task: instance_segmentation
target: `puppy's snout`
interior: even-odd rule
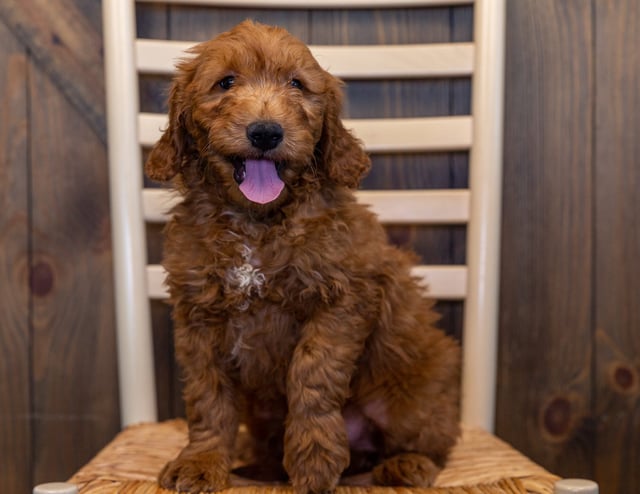
[[[267,121],[259,121],[248,125],[246,133],[248,138],[253,146],[262,150],[265,151],[275,148],[282,140],[284,135],[284,131],[278,123]]]

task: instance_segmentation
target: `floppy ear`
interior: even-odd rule
[[[193,153],[194,147],[194,142],[187,129],[188,107],[184,100],[182,87],[183,81],[176,79],[171,89],[169,99],[169,125],[159,140],[152,148],[145,164],[145,172],[150,179],[160,181],[169,181],[180,172]]]
[[[327,90],[327,107],[325,113],[322,135],[319,143],[322,159],[329,176],[334,182],[352,188],[356,188],[363,177],[369,170],[371,165],[370,159],[364,150],[360,141],[353,136],[349,130],[345,129],[340,118],[340,114],[342,107],[342,82],[329,74],[329,78]]]

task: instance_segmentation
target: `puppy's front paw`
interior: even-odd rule
[[[290,476],[294,494],[332,494],[336,488],[340,478],[340,474],[336,474],[326,467],[326,465],[315,465],[312,468],[310,464],[307,464]]]
[[[334,491],[342,473],[349,463],[349,450],[346,432],[339,421],[322,424],[326,427],[311,428],[307,425],[293,420],[288,426],[285,436],[285,452],[284,465],[289,475],[295,494],[327,494]]]
[[[181,492],[195,493],[220,491],[228,486],[230,461],[227,457],[217,452],[187,453],[182,452],[175,460],[168,463],[161,472],[158,479],[159,484],[164,488]]]

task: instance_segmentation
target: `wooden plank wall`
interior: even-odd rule
[[[597,478],[604,494],[640,493],[640,311],[639,306],[640,252],[640,138],[640,7],[635,0],[521,0],[508,3],[501,334],[497,433],[559,475]],[[33,483],[67,478],[117,431],[118,423],[106,161],[99,2],[91,0],[9,0],[0,4],[0,250],[0,492],[28,492]],[[364,28],[374,26],[372,37],[387,42],[470,40],[472,19],[470,7],[408,12],[283,12],[222,10],[215,16],[204,16],[198,8],[169,9],[160,3],[140,9],[139,28],[145,34],[201,39],[248,16],[282,24],[307,41],[318,43],[366,42]],[[353,83],[348,87],[348,115],[393,114],[401,109],[427,115],[466,113],[469,106],[468,81],[390,84]],[[366,187],[442,185],[464,186],[467,179],[466,155],[408,156],[399,162],[378,156]],[[455,262],[463,259],[464,230],[395,228],[389,233],[395,241],[415,246],[428,261]],[[154,305],[154,318],[162,322],[156,333],[162,417],[181,413],[179,386],[172,360],[166,308]],[[141,99],[149,109],[163,106],[162,81],[146,81]],[[460,305],[443,305],[444,325],[454,334],[460,327]],[[156,239],[149,248],[152,258],[160,256]]]
[[[0,256],[2,268],[0,310],[0,491],[10,493],[29,492],[34,483],[63,479],[84,462],[120,427],[116,382],[113,295],[106,159],[100,3],[70,0],[50,2],[30,1],[0,2],[0,102],[0,185],[3,207],[0,216]]]
[[[499,387],[497,432],[553,470],[582,477],[592,477],[595,440],[592,411],[593,309],[594,285],[592,260],[594,255],[593,220],[592,144],[594,87],[592,78],[593,48],[591,6],[588,2],[561,2],[550,0],[518,1],[519,8],[508,8],[508,26],[519,26],[507,31],[507,49],[504,202],[502,256],[503,261],[501,298]]]
[[[29,303],[29,290],[25,282],[29,269],[28,157],[27,144],[27,85],[28,59],[26,51],[4,24],[0,24],[0,66],[3,74],[0,78],[0,278],[0,387],[0,490],[7,492],[24,492],[30,480],[32,453],[30,422],[31,398]]]
[[[594,202],[595,228],[594,234],[596,254],[593,268],[597,292],[595,302],[594,413],[598,419],[595,435],[594,474],[610,487],[610,492],[640,492],[640,390],[640,263],[637,258],[640,247],[640,36],[640,4],[634,0],[626,0],[618,2],[596,2],[595,82],[597,89],[595,107]]]

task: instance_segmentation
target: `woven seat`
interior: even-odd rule
[[[357,199],[370,204],[386,224],[462,224],[467,226],[467,265],[419,266],[415,275],[425,278],[433,298],[464,301],[464,307],[463,434],[432,489],[385,488],[366,485],[367,477],[347,478],[337,494],[384,493],[512,493],[551,494],[557,478],[487,431],[493,428],[494,414],[500,208],[502,113],[502,33],[504,29],[504,1],[452,0],[453,4],[474,3],[474,43],[452,43],[395,47],[311,47],[324,64],[342,78],[410,79],[436,77],[470,77],[473,82],[473,115],[426,118],[359,119],[345,122],[362,140],[370,153],[469,152],[469,189],[443,190],[360,191]],[[167,116],[139,113],[136,82],[137,73],[164,74],[172,72],[173,62],[190,43],[136,39],[132,0],[104,0],[105,54],[108,80],[110,160],[112,179],[112,207],[117,295],[120,384],[123,431],[90,462],[69,480],[80,487],[80,493],[167,493],[155,481],[159,471],[187,443],[187,427],[182,419],[150,424],[156,417],[151,339],[147,298],[164,298],[163,271],[159,266],[145,266],[144,223],[163,221],[172,197],[159,189],[142,189],[137,167],[141,160],[140,147],[154,144]],[[250,1],[166,0],[175,3],[193,3],[267,8],[394,7],[395,2],[373,1],[310,2],[306,0]],[[232,487],[227,491],[257,494],[290,491],[287,485],[259,484],[232,475]],[[408,0],[406,6],[441,5],[443,0]],[[389,72],[379,70],[386,62],[392,66]]]
[[[446,468],[439,474],[434,488],[424,489],[389,488],[365,486],[341,486],[336,494],[388,494],[408,492],[454,494],[490,494],[497,493],[548,494],[553,492],[553,484],[558,478],[545,470],[496,437],[479,428],[464,427],[462,437],[454,449]],[[88,464],[74,475],[69,481],[79,486],[81,494],[102,494],[119,493],[152,494],[170,492],[159,487],[155,481],[157,474],[167,461],[173,458],[187,442],[187,426],[183,420],[173,420],[160,423],[134,425],[125,429]],[[232,476],[232,487],[226,493],[267,494],[274,492],[289,492],[291,488],[281,485],[260,485],[236,476]]]

